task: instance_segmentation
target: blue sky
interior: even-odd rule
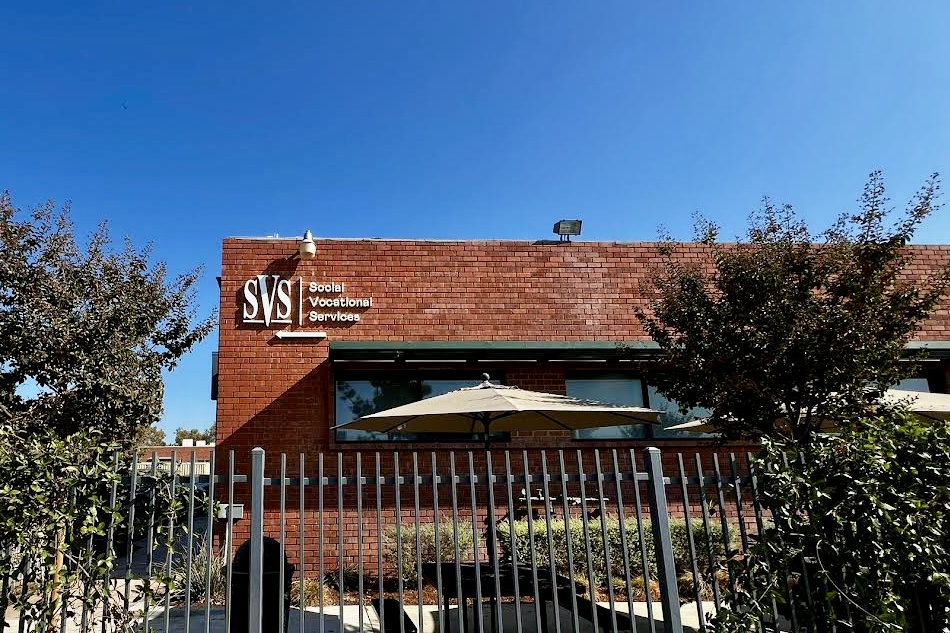
[[[54,2],[13,0],[0,5],[0,144],[0,183],[22,208],[52,199],[72,201],[74,218],[82,236],[107,218],[115,237],[155,243],[156,256],[176,271],[204,265],[198,305],[204,315],[216,307],[221,240],[228,235],[300,235],[306,228],[323,237],[548,239],[553,221],[571,216],[584,219],[584,240],[653,240],[661,223],[679,237],[689,238],[692,214],[699,212],[723,224],[726,236],[738,235],[763,194],[794,204],[817,229],[853,205],[870,170],[883,168],[896,207],[902,205],[932,171],[950,174],[950,8],[945,0],[900,3],[862,0],[829,3],[496,1],[462,2]],[[208,385],[215,335],[190,354],[167,380],[165,427],[208,427],[215,418]],[[950,242],[947,211],[922,226],[917,242]]]

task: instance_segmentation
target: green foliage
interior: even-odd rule
[[[434,523],[422,523],[417,526],[413,523],[404,523],[400,525],[398,539],[395,526],[388,527],[385,532],[387,550],[385,555],[387,564],[394,568],[398,567],[397,555],[400,549],[402,558],[401,575],[406,581],[415,582],[417,578],[416,560],[419,555],[423,563],[454,561],[457,542],[462,561],[469,559],[474,555],[474,539],[473,526],[470,522],[458,521],[457,532],[450,519],[439,521],[439,549],[436,549],[435,536],[436,532]],[[417,552],[416,539],[418,530],[421,547]]]
[[[612,516],[605,519],[606,533],[602,527],[600,519],[588,520],[588,538],[590,542],[590,557],[587,553],[583,519],[574,517],[569,520],[566,527],[563,520],[553,520],[550,526],[543,520],[518,520],[513,523],[515,549],[519,563],[530,564],[532,546],[538,566],[551,567],[551,561],[548,546],[549,537],[554,554],[554,568],[562,575],[569,569],[573,578],[586,579],[591,569],[596,587],[606,588],[610,578],[643,577],[643,568],[638,525],[636,519],[626,519],[623,526],[626,542],[622,538],[620,520]],[[701,519],[693,519],[691,524],[698,566],[704,582],[711,581],[710,569],[715,569],[724,556],[725,544],[720,523],[710,524],[713,558]],[[670,524],[676,576],[692,572],[692,568],[688,537],[689,529],[685,520],[671,519]],[[645,522],[643,534],[651,578],[656,578],[654,541],[650,524]],[[507,557],[511,557],[512,525],[505,521],[498,525],[499,550]],[[628,552],[629,575],[624,565],[623,551],[625,546]],[[569,565],[568,554],[569,539],[573,566]],[[610,561],[609,571],[607,565],[608,553]]]
[[[184,551],[173,558],[170,569],[164,571],[170,579],[166,586],[172,601],[178,603],[184,602],[186,595],[186,588],[190,586],[190,595],[192,603],[203,603],[208,595],[212,603],[217,605],[224,604],[226,592],[226,557],[209,551],[207,541],[195,547],[189,560]],[[190,585],[188,580],[190,571]]]
[[[933,211],[939,187],[935,176],[928,180],[893,227],[884,225],[889,208],[880,172],[870,176],[856,213],[847,213],[822,234],[812,234],[790,206],[775,206],[769,199],[752,219],[744,243],[720,244],[718,226],[699,220],[696,239],[706,248],[707,258],[685,257],[680,245],[668,240],[663,247],[664,267],[654,281],[656,296],[648,311],[639,309],[637,317],[668,357],[649,379],[665,395],[685,408],[702,407],[713,410],[712,422],[729,438],[780,433],[796,440],[808,439],[826,420],[847,421],[867,413],[887,386],[895,384],[914,368],[905,362],[905,344],[946,293],[950,269],[932,270],[928,278],[910,270],[911,256],[905,249],[920,222]]]
[[[944,631],[950,627],[950,460],[950,422],[920,420],[914,416],[872,418],[838,435],[819,435],[805,445],[766,439],[757,462],[764,502],[775,522],[746,556],[729,561],[738,582],[732,609],[719,613],[718,631],[746,631],[759,618],[769,619],[772,601],[786,617],[794,611],[800,628],[829,632],[837,622],[859,631]]]
[[[165,432],[153,424],[147,426],[143,426],[138,429],[136,433],[135,446],[139,447],[164,446],[166,444],[165,437]]]
[[[213,444],[216,439],[214,425],[203,431],[199,429],[188,429],[180,428],[176,429],[174,444],[179,445],[181,444],[183,439],[202,440]]]
[[[137,499],[132,499],[129,487],[119,473],[128,472],[128,463],[118,444],[106,442],[98,431],[78,433],[62,438],[52,431],[27,433],[0,419],[0,529],[0,613],[11,605],[23,620],[43,624],[56,615],[60,596],[66,596],[73,610],[83,604],[98,611],[118,599],[108,580],[116,562],[116,549],[127,549],[131,508],[136,507],[133,539],[151,529],[155,542],[174,548],[168,524],[180,521],[184,511],[185,488],[179,488],[175,496],[161,475],[139,479]],[[111,611],[119,619],[129,620],[134,615],[118,609]],[[159,576],[158,583],[167,585],[172,579]],[[153,596],[154,586],[148,585],[143,591]]]
[[[56,436],[18,435],[6,424],[0,424],[0,518],[0,577],[4,578],[5,595],[0,596],[0,609],[10,604],[20,609],[25,619],[42,622],[53,614],[52,595],[89,577],[101,581],[107,577],[111,567],[111,560],[84,546],[85,555],[77,556],[76,552],[94,538],[106,536],[107,530],[119,520],[117,514],[109,510],[109,490],[119,483],[112,459],[113,446],[99,443],[99,438],[92,435],[74,435],[62,440]],[[103,583],[89,582],[81,600],[92,606],[103,599]],[[43,571],[55,568],[58,553],[67,563],[59,577],[48,577]],[[24,593],[9,592],[14,585],[30,588]],[[41,600],[27,600],[30,593],[39,593]]]
[[[152,264],[150,246],[139,252],[127,239],[122,250],[115,250],[104,224],[81,246],[75,239],[68,206],[57,212],[52,202],[25,213],[15,208],[8,192],[0,194],[0,343],[0,403],[8,407],[17,424],[34,431],[53,430],[61,439],[84,429],[98,429],[104,438],[132,446],[137,428],[156,422],[162,409],[163,371],[173,369],[180,358],[211,331],[215,322],[210,318],[194,324],[194,287],[200,271],[194,270],[169,280],[164,263]]]

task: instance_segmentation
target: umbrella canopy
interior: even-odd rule
[[[475,387],[464,388],[408,404],[364,416],[334,428],[382,432],[420,433],[425,432],[483,434],[514,431],[573,430],[642,423],[655,424],[663,412],[641,407],[623,406],[493,384],[486,380]]]
[[[903,406],[909,411],[921,417],[942,420],[950,420],[950,394],[908,391],[893,389],[887,389],[882,398],[883,403],[893,406]]]
[[[881,403],[890,406],[899,406],[920,417],[942,420],[950,420],[950,394],[923,392],[906,391],[894,389],[887,389],[881,399]],[[668,427],[668,430],[679,430],[698,433],[714,433],[717,429],[710,423],[709,418],[703,418]],[[833,430],[835,425],[830,419],[822,423],[821,431]],[[781,419],[776,422],[781,423]]]

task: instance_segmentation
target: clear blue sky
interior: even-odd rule
[[[546,239],[556,219],[583,218],[585,240],[650,240],[661,223],[680,237],[689,237],[692,213],[701,212],[737,235],[764,193],[795,204],[818,229],[855,202],[869,171],[883,168],[896,206],[901,206],[931,171],[950,175],[950,2],[933,1],[665,2],[488,1],[468,2],[54,2],[13,0],[0,4],[0,183],[22,208],[53,198],[70,201],[81,235],[108,218],[115,236],[155,242],[156,254],[175,271],[204,265],[199,300],[203,314],[216,308],[221,238],[236,235],[300,235],[306,228],[323,237],[465,238]],[[207,427],[215,420],[208,382],[216,335],[196,349],[167,380],[165,427]],[[923,226],[917,242],[950,242],[946,211]]]

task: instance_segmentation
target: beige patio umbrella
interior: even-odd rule
[[[908,391],[893,389],[888,389],[884,393],[880,401],[889,406],[902,406],[908,411],[920,417],[939,420],[950,420],[950,394]],[[709,418],[701,418],[666,428],[670,430],[679,430],[698,433],[714,433],[718,430],[710,423]],[[833,430],[835,426],[834,421],[828,420],[822,423],[821,430],[826,431]],[[778,419],[776,423],[781,423],[782,419]]]
[[[575,430],[629,424],[656,424],[663,412],[643,407],[622,406],[554,394],[526,390],[511,386],[497,385],[490,382],[486,373],[483,383],[476,386],[461,389],[368,415],[335,427],[342,430],[350,429],[379,432],[414,433],[429,432],[489,435],[493,433],[519,431]]]

